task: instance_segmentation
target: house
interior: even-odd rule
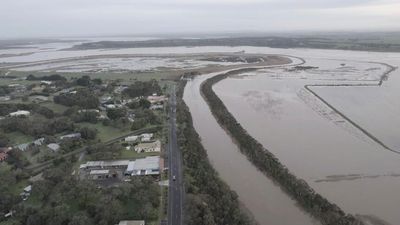
[[[43,143],[45,139],[44,138],[41,138],[37,139],[32,143],[37,146],[41,146]]]
[[[30,195],[32,190],[32,185],[30,185],[24,188],[22,193],[20,193],[20,195],[24,201],[26,201]]]
[[[50,81],[42,80],[40,83],[43,85],[50,85],[53,83]]]
[[[61,140],[66,139],[77,139],[81,138],[81,133],[71,133],[73,134],[64,135],[60,137]]]
[[[157,140],[157,141],[146,143],[140,143],[134,147],[135,151],[139,153],[148,152],[160,152],[161,150],[161,144],[160,140]]]
[[[14,117],[28,117],[30,114],[30,112],[25,110],[18,110],[18,111],[10,113],[9,116]]]
[[[145,134],[141,134],[141,141],[144,142],[148,142],[153,138],[154,134],[150,133],[143,133]]]
[[[37,95],[35,96],[31,96],[33,102],[39,103],[41,102],[45,102],[49,100],[49,98],[45,96]]]
[[[113,98],[110,96],[105,96],[101,98],[100,101],[101,104],[104,104],[108,102],[112,101]]]
[[[113,169],[118,168],[122,169],[127,167],[129,163],[129,160],[118,160],[114,161],[89,161],[85,163],[87,164],[82,164],[80,167],[80,169],[87,169],[91,170],[102,169]]]
[[[134,142],[139,139],[139,136],[133,135],[135,136],[129,136],[124,139],[126,143],[127,142]]]
[[[154,110],[164,109],[163,108],[165,107],[162,105],[159,104],[155,105],[151,105],[149,109]]]
[[[114,104],[106,104],[103,106],[107,109],[114,109],[118,107]]]
[[[133,220],[129,221],[120,221],[119,224],[116,225],[145,225],[145,221],[143,220]]]
[[[56,152],[60,149],[60,145],[56,143],[51,143],[46,146],[54,152]]]
[[[11,97],[9,96],[0,96],[0,101],[7,101],[11,100]]]
[[[163,95],[160,96],[154,95],[150,96],[148,96],[147,99],[151,104],[162,103],[168,99]]]
[[[30,193],[32,190],[32,185],[30,185],[26,187],[25,186],[24,191],[26,193]]]
[[[122,92],[128,88],[128,86],[126,85],[121,85],[119,86],[114,89],[114,93],[121,94]]]
[[[160,173],[160,157],[158,156],[153,156],[151,157],[141,158],[134,161],[130,161],[130,162],[125,172],[125,175],[138,176],[155,175],[159,175]]]
[[[97,109],[82,109],[77,111],[79,112],[77,113],[85,113],[90,112],[99,113],[101,112]]]
[[[30,144],[31,143],[23,143],[25,144],[20,144],[16,146],[16,148],[22,151],[23,151],[27,150]]]

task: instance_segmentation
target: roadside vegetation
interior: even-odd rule
[[[91,160],[132,160],[149,156],[162,156],[161,149],[156,152],[136,152],[135,147],[140,141],[128,142],[123,139],[129,136],[150,133],[155,136],[149,142],[162,138],[162,126],[165,121],[164,101],[163,90],[158,80],[115,80],[111,77],[105,80],[88,76],[68,77],[57,74],[39,74],[17,78],[4,78],[0,91],[0,225],[42,225],[51,224],[66,225],[117,224],[122,220],[145,220],[146,224],[155,225],[163,218],[159,211],[165,211],[161,201],[162,189],[158,183],[160,177],[140,176],[129,176],[125,179],[115,180],[98,180],[84,179],[80,176],[79,165]],[[28,187],[32,188],[28,191],[24,190]]]
[[[213,85],[231,75],[242,73],[247,70],[238,70],[215,76],[205,81],[201,87],[201,91],[210,107],[213,114],[219,123],[235,141],[239,147],[240,151],[261,171],[278,183],[279,183],[283,190],[287,192],[291,197],[297,201],[302,208],[318,219],[325,225],[361,225],[363,223],[353,216],[345,213],[337,206],[331,203],[322,196],[314,191],[305,181],[298,178],[294,175],[270,152],[266,149],[245,130],[236,120],[212,89]]]
[[[160,190],[157,184],[152,179],[144,178],[133,179],[117,187],[101,188],[92,182],[79,180],[71,176],[73,164],[77,159],[73,157],[66,160],[58,161],[50,168],[44,171],[41,180],[32,183],[33,187],[31,195],[29,199],[23,202],[20,201],[19,193],[12,189],[26,176],[17,170],[12,170],[0,164],[0,189],[2,193],[0,196],[0,217],[5,218],[2,212],[12,208],[15,212],[10,220],[1,224],[24,225],[42,225],[47,224],[70,225],[101,225],[118,224],[119,220],[132,219],[144,219],[151,221],[158,219],[158,213]]]
[[[224,224],[235,225],[248,225],[255,224],[240,208],[240,204],[238,200],[238,196],[222,181],[208,160],[206,151],[201,144],[200,138],[194,129],[191,115],[188,108],[182,99],[184,86],[186,82],[181,81],[179,85],[177,96],[177,111],[178,133],[178,139],[183,158],[185,187],[186,191],[185,200],[185,224],[190,225],[220,225]]]

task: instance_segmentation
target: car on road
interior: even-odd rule
[[[176,180],[176,176],[174,174],[172,178],[173,180],[174,182]]]

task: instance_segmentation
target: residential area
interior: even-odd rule
[[[165,95],[167,86],[155,80],[134,80],[130,81],[93,79],[88,76],[70,77],[55,74],[42,76],[36,75],[3,79],[0,88],[0,187],[2,191],[0,198],[0,225],[22,224],[18,221],[30,221],[30,225],[51,224],[106,224],[133,225],[158,224],[166,218],[167,169],[165,165],[166,137],[166,104],[169,97]],[[54,215],[54,207],[62,207],[66,215]]]

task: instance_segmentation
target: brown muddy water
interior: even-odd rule
[[[333,58],[323,54],[319,57],[304,57],[308,66],[314,66],[319,68],[303,71],[293,71],[282,68],[272,69],[265,69],[228,78],[215,85],[214,89],[230,111],[248,132],[273,153],[297,176],[305,180],[319,193],[349,213],[361,215],[395,225],[400,223],[399,209],[400,205],[400,154],[386,150],[367,136],[304,89],[304,85],[311,84],[375,84],[379,78],[388,68],[384,65],[365,61],[373,61],[373,57],[362,58],[365,62],[357,61],[357,57],[345,59]],[[314,91],[341,112],[387,145],[400,151],[400,74],[398,70],[390,74],[389,80],[380,87],[311,87]],[[395,66],[400,65],[399,57],[386,60]]]
[[[239,195],[239,199],[252,214],[256,220],[262,225],[270,225],[274,224],[287,225],[298,225],[319,224],[307,214],[297,207],[295,202],[291,199],[275,184],[263,174],[256,169],[239,150],[232,140],[227,134],[219,125],[211,113],[209,107],[202,97],[199,89],[202,82],[215,74],[200,76],[189,82],[185,88],[184,96],[184,100],[190,109],[193,119],[194,127],[201,137],[203,145],[207,151],[211,162],[214,167],[218,172],[223,180]]]
[[[301,57],[307,61],[306,65],[319,67],[308,71],[287,71],[283,69],[269,69],[243,76],[236,76],[220,82],[214,88],[227,107],[247,131],[272,152],[297,176],[306,180],[314,189],[349,213],[366,215],[388,221],[393,225],[400,224],[400,193],[400,155],[384,149],[304,89],[305,84],[375,83],[386,67],[381,64],[365,62],[381,62],[400,67],[400,54],[350,51],[304,49],[279,49],[256,47],[229,47],[225,46],[188,48],[184,47],[62,51],[66,46],[57,46],[39,46],[21,51],[20,49],[0,50],[0,55],[17,54],[12,57],[1,57],[0,63],[27,63],[87,56],[137,54],[176,54],[236,52],[244,50],[248,53],[265,54],[286,54]],[[224,180],[239,194],[239,198],[261,224],[313,224],[312,219],[295,206],[295,203],[268,179],[257,171],[238,150],[231,140],[215,121],[199,92],[199,85],[208,76],[202,76],[188,83],[185,92],[185,100],[192,112],[195,126],[214,166]],[[381,87],[312,87],[313,90],[345,115],[392,148],[398,150],[400,145],[400,73],[397,69]],[[104,65],[126,69],[131,69],[133,60],[128,63],[124,61]],[[103,57],[103,61],[95,63],[102,64],[109,59]]]

